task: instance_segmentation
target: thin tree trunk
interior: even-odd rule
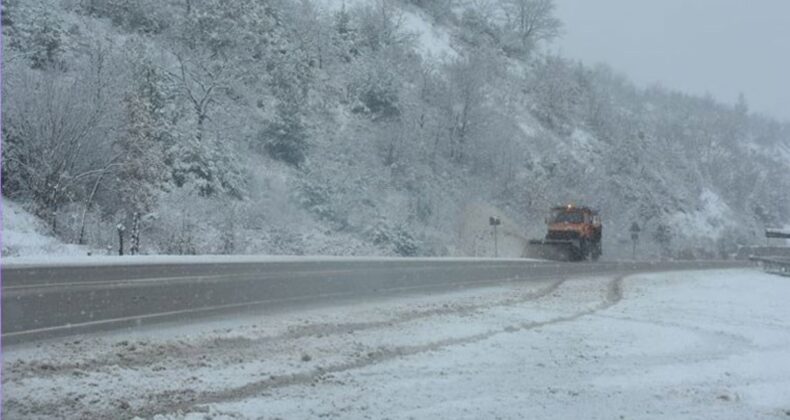
[[[125,227],[121,224],[120,223],[117,227],[117,231],[119,239],[119,256],[123,256],[124,254],[124,233]]]
[[[140,227],[139,229],[140,221],[140,213],[135,211],[133,218],[133,224],[132,228],[130,254],[135,255],[139,254],[140,236]]]
[[[87,213],[91,207],[96,194],[98,190],[100,184],[105,174],[106,173],[102,173],[94,184],[90,195],[85,207],[82,211],[80,232],[78,240],[78,245],[84,245],[85,222]]]

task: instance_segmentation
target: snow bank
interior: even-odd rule
[[[27,257],[38,256],[86,256],[90,250],[86,247],[64,243],[53,237],[44,222],[28,212],[19,204],[2,197],[2,233],[1,231],[2,255],[4,264],[12,257],[23,256]]]

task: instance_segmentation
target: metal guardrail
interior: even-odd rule
[[[748,259],[757,263],[768,273],[777,274],[790,277],[790,258],[778,257],[762,257],[752,256]]]
[[[766,238],[789,239],[790,239],[790,230],[776,229],[772,229],[770,228],[765,230],[765,234]]]
[[[746,261],[753,257],[764,258],[790,258],[790,247],[774,246],[744,246],[739,248],[734,259]]]

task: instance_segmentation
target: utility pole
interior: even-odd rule
[[[490,217],[489,219],[489,223],[493,228],[494,239],[495,251],[495,258],[498,258],[498,245],[497,230],[497,226],[501,225],[501,220],[497,217]]]
[[[126,228],[125,227],[122,223],[119,223],[116,227],[119,239],[119,246],[118,255],[123,257],[124,253],[124,232]]]

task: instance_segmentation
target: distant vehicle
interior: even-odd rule
[[[551,208],[551,215],[545,220],[549,230],[543,240],[530,240],[525,253],[527,257],[564,261],[581,261],[589,259],[597,261],[602,254],[602,223],[598,212],[588,207],[569,205]]]

